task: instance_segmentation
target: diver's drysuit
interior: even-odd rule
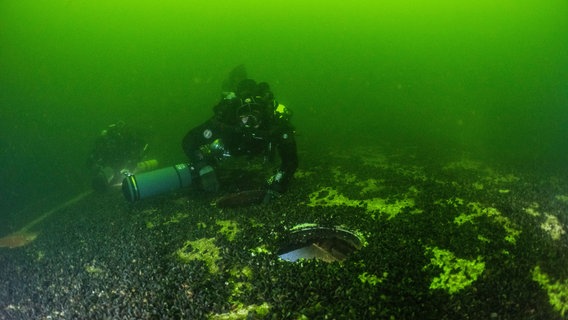
[[[196,176],[200,178],[203,189],[210,191],[217,191],[218,183],[214,172],[224,159],[232,157],[245,156],[261,156],[269,160],[274,160],[276,151],[280,157],[281,163],[278,171],[268,179],[267,185],[269,189],[280,193],[285,191],[298,165],[294,127],[289,123],[290,113],[285,106],[276,102],[266,83],[257,84],[253,80],[245,79],[240,83],[236,93],[228,92],[214,108],[214,116],[202,124],[189,131],[183,139],[182,147],[195,169]]]

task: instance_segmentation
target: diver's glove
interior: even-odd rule
[[[285,190],[284,179],[284,171],[279,170],[267,180],[267,190],[263,200],[263,204],[267,204],[275,199],[280,197]]]
[[[279,170],[267,180],[267,191],[263,203],[266,204],[282,196],[283,193],[287,191],[288,184],[290,179],[289,180],[290,175],[285,173],[285,171]]]
[[[267,182],[268,186],[268,189],[274,192],[278,193],[282,193],[286,191],[285,174],[282,170],[278,170],[275,174],[270,177]]]

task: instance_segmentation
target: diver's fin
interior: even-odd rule
[[[232,69],[229,73],[227,77],[223,82],[222,87],[222,91],[227,92],[235,92],[237,88],[238,83],[245,79],[247,79],[247,73],[246,68],[244,64],[240,64]]]

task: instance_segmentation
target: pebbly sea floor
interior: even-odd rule
[[[91,195],[53,214],[32,228],[39,236],[25,247],[0,249],[0,319],[349,319],[568,319],[568,182],[553,176],[542,177],[494,168],[466,156],[429,163],[411,150],[385,150],[374,148],[354,148],[347,154],[324,149],[313,158],[303,155],[301,165],[289,193],[270,204],[231,208],[216,208],[213,197],[185,191],[129,204],[118,191]],[[278,257],[279,249],[293,227],[305,223],[345,228],[360,236],[365,245],[342,262],[327,263],[319,260],[284,261]]]

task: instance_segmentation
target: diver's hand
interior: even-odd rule
[[[267,191],[263,203],[266,204],[280,197],[286,190],[285,182],[284,177],[284,172],[279,170],[272,176],[267,180]]]
[[[279,193],[283,193],[286,189],[284,176],[284,172],[280,170],[279,170],[267,180],[268,189],[275,192]]]

